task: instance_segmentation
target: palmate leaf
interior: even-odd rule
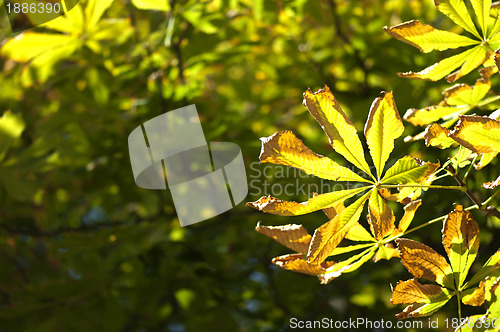
[[[434,3],[438,10],[447,16],[458,25],[473,35],[474,39],[453,33],[436,29],[431,26],[415,21],[406,22],[390,28],[386,27],[384,29],[389,35],[413,46],[426,53],[435,50],[440,51],[465,47],[473,47],[445,59],[419,72],[398,73],[399,76],[404,77],[436,81],[445,77],[450,83],[466,75],[479,66],[490,60],[494,51],[500,43],[498,35],[497,20],[490,16],[491,1],[475,0],[470,0],[481,31],[478,31],[468,11],[465,1],[461,0],[435,0]],[[495,27],[488,33],[488,26],[495,22]],[[451,74],[450,73],[460,67],[459,70]]]
[[[361,187],[316,195],[304,203],[283,201],[266,195],[255,202],[248,202],[247,205],[263,212],[286,216],[294,216],[321,210],[328,216],[329,221],[317,228],[311,237],[301,225],[291,225],[271,227],[257,226],[258,231],[272,238],[302,255],[306,254],[307,258],[296,254],[278,257],[273,261],[283,268],[309,274],[318,275],[323,282],[328,282],[343,273],[355,270],[375,255],[375,261],[400,256],[390,241],[389,236],[399,235],[407,229],[413,218],[420,202],[410,203],[405,208],[405,215],[401,221],[399,230],[395,230],[395,217],[386,200],[391,199],[396,200],[401,195],[392,195],[384,185],[392,189],[397,185],[404,185],[409,197],[417,189],[410,184],[414,184],[418,187],[423,183],[429,183],[439,164],[426,163],[410,157],[399,159],[383,176],[385,165],[394,147],[394,140],[400,137],[405,130],[391,92],[385,92],[372,103],[364,131],[370,153],[376,169],[376,177],[372,175],[366,162],[362,145],[354,126],[342,110],[327,86],[313,94],[309,89],[304,94],[304,104],[319,123],[329,138],[331,147],[373,179],[367,179],[340,165],[329,158],[316,154],[306,147],[302,141],[289,131],[274,134],[265,138],[261,138],[262,146],[260,161],[293,167],[321,178],[336,181],[353,181],[363,183]],[[345,260],[330,266],[323,265],[328,257],[364,250],[364,251]],[[367,201],[368,213],[367,218],[371,233],[358,222]],[[364,243],[339,247],[340,242],[345,239]],[[347,207],[344,202],[358,194],[363,194]]]

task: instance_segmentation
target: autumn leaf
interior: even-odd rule
[[[492,56],[494,51],[500,44],[499,31],[494,18],[489,15],[491,1],[481,1],[471,0],[472,7],[480,30],[477,29],[468,11],[465,1],[455,0],[435,0],[434,3],[438,10],[447,16],[460,27],[472,34],[472,38],[441,30],[415,20],[403,23],[390,28],[386,27],[384,29],[388,34],[397,39],[416,47],[422,52],[427,53],[435,50],[440,51],[465,47],[469,48],[447,58],[418,72],[397,73],[400,77],[405,77],[436,81],[445,77],[450,83],[466,75],[479,66],[486,63]],[[496,25],[488,34],[488,27],[491,23]],[[450,73],[458,68],[456,72]]]
[[[456,287],[460,288],[464,282],[470,268],[476,257],[479,246],[479,228],[472,215],[469,211],[464,211],[463,206],[457,205],[454,211],[448,214],[444,221],[442,233],[443,235],[442,242],[452,267]]]
[[[472,151],[479,153],[496,153],[500,152],[500,121],[492,119],[488,117],[474,115],[469,116],[460,116],[459,121],[449,136],[461,145]]]

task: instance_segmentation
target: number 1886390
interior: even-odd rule
[[[35,14],[43,14],[56,13],[60,13],[62,9],[60,3],[54,3],[56,4],[49,3],[45,3],[41,2],[37,3],[29,2],[31,3],[11,3],[7,2],[6,5],[7,13],[10,14],[12,13],[17,14],[23,13],[24,14],[30,13]]]

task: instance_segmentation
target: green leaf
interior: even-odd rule
[[[476,257],[479,246],[479,228],[472,215],[469,211],[464,211],[463,206],[457,205],[454,211],[448,214],[444,220],[442,233],[443,235],[442,242],[449,259],[454,274],[455,284],[457,288],[461,287],[465,280],[469,270]]]
[[[462,77],[466,75],[476,68],[482,64],[492,56],[492,52],[485,47],[481,45],[471,48],[471,53],[467,57],[465,62],[460,69],[460,70],[447,76],[446,79],[449,82],[453,82]]]
[[[421,109],[410,109],[405,113],[404,118],[407,121],[416,126],[425,126],[433,123],[438,121],[442,119],[456,118],[458,115],[466,113],[470,110],[470,106],[454,107],[456,106],[431,106]]]
[[[281,165],[291,166],[303,171],[307,174],[311,174],[320,178],[337,181],[347,181],[372,182],[361,177],[349,169],[339,165],[329,158],[315,153],[306,147],[301,140],[296,137],[291,131],[286,131],[281,133],[276,133],[266,138],[261,138],[262,144],[262,149],[259,158],[262,164],[266,162]]]
[[[471,116],[463,115],[459,117],[459,121],[450,135],[456,142],[470,150],[477,153],[496,153],[500,152],[500,121],[486,117],[473,115]]]
[[[411,318],[424,317],[429,316],[436,312],[444,306],[449,300],[452,296],[448,294],[449,298],[438,302],[434,302],[426,304],[413,304],[406,307],[403,312],[396,315],[396,318],[401,319]],[[444,289],[445,294],[449,292],[445,289]]]
[[[385,175],[381,181],[381,183],[386,184],[397,184],[420,183],[426,182],[427,180],[434,172],[439,166],[439,163],[435,164],[429,162],[425,163],[419,160],[409,156],[407,156],[400,159],[390,168],[388,170]]]
[[[375,166],[377,170],[377,176],[379,179],[384,169],[385,164],[394,148],[394,140],[400,137],[404,131],[404,127],[398,111],[395,104],[392,92],[387,93],[383,92],[381,97],[375,99],[371,106],[368,118],[364,130],[367,143]]]
[[[436,29],[429,25],[420,23],[417,19],[394,26],[390,28],[384,27],[385,32],[395,38],[411,45],[417,48],[424,53],[428,53],[434,50],[438,50],[441,51],[449,49],[454,49],[459,47],[470,46],[480,44],[479,40],[475,40],[450,32]]]
[[[449,17],[453,21],[460,26],[477,37],[481,38],[475,26],[467,9],[465,2],[462,0],[434,0],[434,3],[438,10]]]
[[[499,268],[500,268],[500,248],[496,253],[489,257],[487,261],[483,266],[462,288],[463,289],[467,289],[481,281],[482,281],[488,276],[495,270]]]
[[[310,213],[322,209],[333,207],[351,197],[359,193],[368,189],[370,187],[362,187],[351,189],[343,190],[317,195],[313,197],[306,202],[301,203],[290,201],[284,201],[268,196],[261,197],[258,201],[252,202],[248,202],[247,205],[263,212],[279,215],[288,216],[295,216]]]
[[[331,145],[336,152],[342,155],[349,161],[367,174],[370,174],[369,167],[364,157],[364,153],[363,148],[355,127],[342,110],[338,102],[333,95],[329,88],[326,85],[324,88],[314,93],[309,88],[304,94],[304,101],[303,103],[321,126],[328,137]]]
[[[375,240],[371,234],[358,222],[357,222],[347,233],[345,238],[352,241],[365,241],[370,242],[375,241]]]
[[[308,261],[312,264],[319,264],[325,260],[333,251],[342,240],[350,229],[359,219],[365,203],[371,193],[368,192],[348,207],[334,218],[321,226],[315,230],[309,249],[308,255]]]
[[[0,161],[4,159],[5,155],[10,147],[11,147],[14,141],[20,137],[25,128],[25,124],[23,120],[20,116],[7,111],[0,117]]]

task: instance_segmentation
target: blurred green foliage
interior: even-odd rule
[[[315,278],[282,270],[270,263],[271,258],[287,251],[253,230],[258,220],[269,226],[294,222],[315,228],[326,220],[320,212],[290,220],[257,212],[242,205],[220,216],[186,228],[180,228],[169,191],[147,191],[135,186],[128,157],[127,136],[132,130],[150,118],[186,105],[196,104],[208,141],[231,141],[241,146],[250,180],[271,181],[272,171],[260,176],[257,164],[260,145],[258,138],[285,129],[293,130],[313,151],[333,157],[321,129],[301,104],[303,91],[328,85],[360,131],[372,100],[383,90],[393,91],[400,113],[411,107],[425,107],[442,100],[441,91],[450,85],[397,78],[396,72],[428,66],[445,54],[420,54],[418,50],[390,38],[381,28],[417,18],[444,30],[454,25],[437,13],[431,0],[320,0],[238,0],[102,1],[84,0],[64,18],[15,36],[11,33],[4,6],[0,6],[0,116],[0,242],[0,331],[268,331],[287,330],[290,318],[344,320],[357,317],[395,321],[394,315],[402,308],[389,305],[390,284],[410,276],[398,261],[379,262],[375,270],[370,265],[323,286]],[[415,225],[452,211],[452,203],[469,204],[465,196],[445,197],[438,191],[429,191],[414,221]],[[438,149],[425,149],[422,141],[409,144],[398,141],[393,159],[409,154],[432,162],[444,157]],[[478,214],[477,219],[481,227],[481,250],[490,254],[499,246],[493,242],[499,223]],[[427,244],[440,243],[440,224],[415,235]],[[469,181],[480,183],[494,179],[496,161],[484,172],[475,174]],[[456,317],[456,307],[450,304],[436,318]],[[250,189],[248,201],[255,200],[265,193]],[[284,194],[279,198],[304,200],[308,197]],[[407,124],[407,135],[420,131]],[[480,252],[478,266],[486,261]]]

